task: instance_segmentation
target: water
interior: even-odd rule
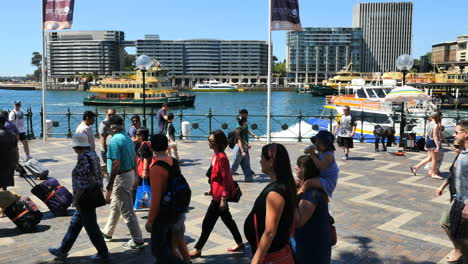
[[[266,103],[267,99],[266,92],[214,93],[204,93],[198,92],[194,108],[170,108],[169,112],[173,112],[176,116],[175,122],[178,133],[180,129],[180,120],[177,115],[182,109],[183,115],[206,115],[204,116],[184,116],[182,120],[200,124],[198,129],[192,129],[191,134],[197,136],[206,136],[209,128],[209,121],[206,116],[211,108],[213,116],[211,124],[213,130],[221,128],[222,124],[226,123],[228,127],[225,131],[229,131],[235,128],[236,123],[234,117],[240,109],[248,109],[250,115],[249,124],[258,124],[258,129],[252,131],[259,135],[264,135],[266,131]],[[271,122],[272,126],[272,132],[278,132],[280,136],[298,136],[299,132],[298,124],[300,120],[297,116],[301,110],[303,116],[316,116],[321,115],[325,101],[324,97],[314,97],[308,94],[299,94],[295,92],[272,92],[271,109],[272,115],[295,116],[293,117],[274,117]],[[72,133],[81,120],[81,114],[86,110],[96,110],[95,106],[83,106],[82,99],[89,94],[88,92],[74,91],[48,91],[46,97],[48,119],[59,122],[59,127],[54,127],[52,133],[68,133],[68,121],[65,114],[69,108],[71,112],[78,115],[71,115],[70,124]],[[0,90],[0,106],[3,110],[12,109],[14,100],[21,100],[23,112],[30,106],[33,112],[33,126],[35,136],[39,136],[41,130],[40,113],[42,102],[42,91],[30,91]],[[129,124],[129,120],[132,114],[136,113],[141,115],[143,111],[141,107],[114,107],[120,115],[124,110],[126,114],[127,127]],[[97,107],[100,122],[107,107]],[[302,135],[312,128],[305,123],[301,122]],[[303,117],[301,121],[307,121],[310,117]],[[147,107],[147,115],[151,112],[151,108]],[[155,118],[154,127],[158,124]],[[55,115],[51,113],[61,113],[61,115]],[[146,126],[150,127],[150,120]],[[284,130],[285,124],[289,127]],[[216,116],[218,115],[231,115],[229,116]],[[157,107],[153,111],[158,112]],[[258,117],[254,115],[263,115]]]

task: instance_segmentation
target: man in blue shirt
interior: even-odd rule
[[[113,135],[108,146],[107,157],[107,169],[110,174],[109,178],[109,182],[106,188],[107,192],[106,197],[111,195],[110,214],[103,232],[104,237],[106,241],[111,241],[116,226],[121,215],[125,219],[131,235],[132,239],[122,245],[126,249],[139,249],[143,248],[144,244],[140,227],[133,206],[132,188],[138,184],[138,180],[135,176],[135,165],[136,157],[134,144],[130,137],[124,131],[124,124],[123,119],[119,116],[113,116],[109,119],[110,133]]]

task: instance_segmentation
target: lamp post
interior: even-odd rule
[[[137,69],[141,71],[142,73],[142,77],[143,103],[143,126],[146,127],[146,94],[145,79],[145,75],[147,70],[150,70],[154,63],[152,59],[149,56],[145,55],[141,55],[137,57],[136,62]]]
[[[402,71],[403,76],[402,77],[402,86],[406,86],[405,77],[406,73],[413,67],[413,58],[410,56],[412,55],[404,54],[398,57],[396,61],[396,67],[401,71]],[[406,120],[404,112],[404,102],[402,102],[401,109],[400,131],[399,147],[404,147],[403,140],[404,131],[406,123]]]

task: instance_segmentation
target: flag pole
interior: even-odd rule
[[[45,60],[46,56],[45,57],[46,45],[45,33],[44,28],[45,4],[43,0],[41,0],[42,4],[42,20],[41,24],[42,40],[42,58],[41,73],[42,81],[41,79],[42,93],[42,111],[43,137],[43,141],[47,141],[47,134],[46,115],[46,92],[45,94],[46,88],[46,64]]]
[[[268,34],[268,66],[267,87],[267,144],[271,143],[271,89],[271,85],[272,65],[272,42],[271,25],[272,15],[271,8],[272,8],[271,4],[271,0],[267,0],[269,1],[269,13]]]

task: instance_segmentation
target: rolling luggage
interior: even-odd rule
[[[28,175],[26,173],[25,180],[32,186],[31,192],[38,198],[43,201],[55,216],[62,216],[67,214],[67,210],[71,205],[73,201],[73,196],[66,187],[60,185],[58,181],[54,178],[50,178],[42,183],[38,184]]]
[[[4,209],[4,212],[11,221],[19,228],[21,232],[33,232],[38,223],[40,222],[43,216],[35,204],[33,203],[29,197],[21,197],[19,200],[8,207]]]
[[[25,157],[20,157],[19,159],[18,166],[17,170],[23,178],[26,174],[28,174],[37,179],[44,180],[46,180],[49,173],[49,170],[37,160],[32,158],[29,159],[29,160]]]

